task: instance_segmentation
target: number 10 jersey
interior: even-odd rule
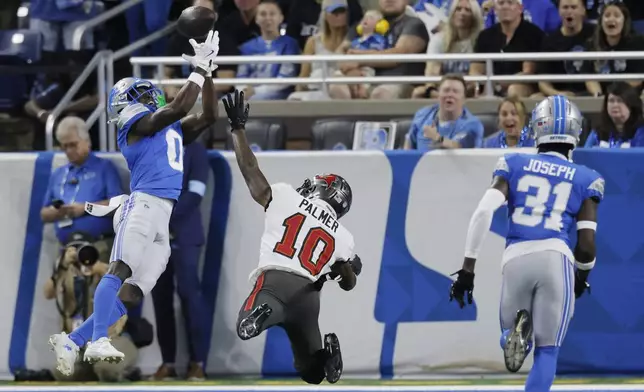
[[[508,199],[509,219],[509,228],[506,240],[506,250],[503,257],[504,263],[513,258],[539,251],[552,250],[560,252],[573,262],[574,258],[569,233],[573,227],[582,204],[587,198],[593,198],[599,202],[604,198],[604,179],[592,169],[573,163],[560,154],[548,152],[537,154],[508,154],[499,159],[493,175],[502,177],[507,181],[509,190]]]
[[[335,212],[323,201],[307,199],[303,197],[289,184],[278,183],[271,185],[272,199],[266,211],[264,231],[261,240],[259,266],[250,275],[250,279],[253,283],[263,271],[275,269],[294,273],[308,278],[313,281],[325,273],[330,272],[330,267],[339,259],[347,260],[355,256],[353,235],[337,221]]]

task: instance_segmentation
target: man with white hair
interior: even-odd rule
[[[110,198],[124,193],[118,173],[113,163],[108,160],[97,157],[91,150],[91,143],[87,125],[80,117],[66,117],[59,124],[56,130],[56,137],[69,162],[55,170],[51,176],[41,212],[41,218],[44,223],[55,223],[56,236],[62,245],[66,245],[74,233],[83,233],[98,241],[102,239],[111,241],[113,234],[112,222],[110,218],[101,218],[83,214],[85,202],[107,202]],[[106,248],[107,253],[111,248],[111,242]],[[105,257],[105,262],[109,257],[109,252]]]

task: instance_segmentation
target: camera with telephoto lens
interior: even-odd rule
[[[75,233],[71,235],[71,240],[67,243],[66,247],[72,247],[76,248],[78,261],[82,266],[89,267],[93,266],[98,260],[99,256],[99,252],[95,246],[88,240],[87,236],[79,233]]]

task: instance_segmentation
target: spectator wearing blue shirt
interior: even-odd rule
[[[491,135],[484,140],[484,148],[510,148],[535,147],[535,141],[527,126],[527,112],[525,106],[521,100],[515,97],[510,97],[504,99],[499,106],[498,113],[498,121],[499,131]]]
[[[559,28],[561,24],[561,19],[556,6],[551,0],[523,0],[523,19],[537,26],[545,32],[552,32]],[[498,20],[493,9],[487,14],[486,18],[485,27],[488,28],[498,22]]]
[[[644,147],[644,121],[642,105],[642,101],[636,88],[625,82],[617,82],[610,86],[604,100],[601,116],[600,126],[591,132],[585,142],[584,147],[619,148]]]
[[[300,55],[300,49],[297,40],[289,36],[280,36],[280,27],[284,19],[283,15],[278,3],[274,0],[265,0],[257,7],[256,23],[260,27],[261,35],[242,44],[240,48],[241,55],[248,56]],[[298,76],[299,70],[296,64],[290,63],[273,64],[263,63],[240,64],[237,74],[237,78],[291,78]],[[245,96],[252,100],[271,100],[286,99],[293,90],[293,86],[285,85],[279,85],[268,84],[253,86],[236,86],[240,90],[244,90]]]
[[[30,4],[30,29],[41,32],[43,39],[43,44],[42,49],[47,52],[57,52],[59,49],[59,43],[62,42],[64,50],[70,51],[73,50],[73,34],[76,28],[99,13],[99,6],[98,1],[92,0],[78,1],[80,0],[32,0]],[[93,35],[91,31],[87,31],[83,37],[81,49],[90,50],[94,48]]]
[[[200,205],[206,191],[206,185],[208,180],[209,166],[206,148],[200,142],[194,142],[185,147],[184,160],[184,175],[182,192],[174,208],[170,221],[171,245],[171,255],[166,269],[160,277],[152,292],[157,328],[157,337],[161,351],[163,363],[151,378],[158,381],[178,377],[174,366],[176,358],[176,328],[174,307],[175,277],[177,290],[181,301],[182,311],[184,315],[186,336],[189,344],[189,364],[186,378],[191,381],[205,381],[203,365],[206,360],[209,349],[209,342],[205,340],[207,335],[206,322],[207,312],[199,277],[199,263],[202,247],[205,241]]]
[[[57,238],[61,244],[65,245],[71,238],[71,234],[79,232],[88,235],[97,240],[104,239],[109,240],[113,238],[112,219],[107,217],[97,217],[84,214],[84,202],[107,203],[109,199],[124,193],[122,188],[121,181],[116,168],[112,162],[98,157],[91,152],[90,140],[86,124],[83,120],[77,117],[66,117],[59,124],[56,131],[56,137],[69,162],[55,170],[51,176],[41,211],[41,218],[44,223],[54,223]]]
[[[481,147],[484,130],[483,125],[480,120],[464,107],[466,85],[462,76],[450,74],[443,77],[439,87],[438,104],[421,109],[416,113],[405,142],[405,149],[414,149],[422,151],[427,151],[437,148],[452,149]]]

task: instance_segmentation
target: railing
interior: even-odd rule
[[[80,25],[74,30],[72,38],[72,46],[73,50],[82,50],[82,39],[87,30],[91,29],[124,12],[128,9],[144,1],[145,0],[129,0],[109,10],[104,12]]]
[[[106,115],[106,76],[105,69],[110,55],[110,51],[101,51],[95,55],[56,106],[47,117],[45,125],[46,141],[46,146],[48,151],[53,150],[54,128],[57,119],[66,108],[94,70],[97,69],[97,83],[98,105],[91,114],[87,122],[88,126],[92,125],[95,120],[100,119],[99,143],[101,151],[106,151],[107,146],[106,133],[107,120]]]
[[[247,85],[280,84],[298,85],[307,84],[321,84],[324,91],[328,90],[328,84],[391,83],[408,83],[417,84],[440,81],[440,76],[386,76],[364,77],[333,77],[328,74],[328,64],[347,62],[374,63],[400,63],[438,61],[436,62],[457,61],[484,62],[486,66],[485,75],[464,77],[468,81],[485,83],[487,96],[492,96],[494,82],[522,82],[533,83],[545,81],[555,82],[615,81],[627,81],[644,79],[644,74],[593,74],[559,75],[493,75],[493,66],[495,61],[527,61],[622,60],[644,60],[644,52],[630,52],[574,52],[528,53],[444,54],[357,55],[299,55],[277,56],[222,56],[217,58],[217,64],[239,64],[310,63],[324,63],[322,76],[315,78],[266,78],[244,79],[215,79],[213,83],[226,85],[243,84]],[[133,66],[133,75],[140,75],[142,66],[169,66],[186,64],[182,57],[134,57],[129,60]],[[164,85],[180,85],[185,83],[187,79],[162,79],[152,81]]]

